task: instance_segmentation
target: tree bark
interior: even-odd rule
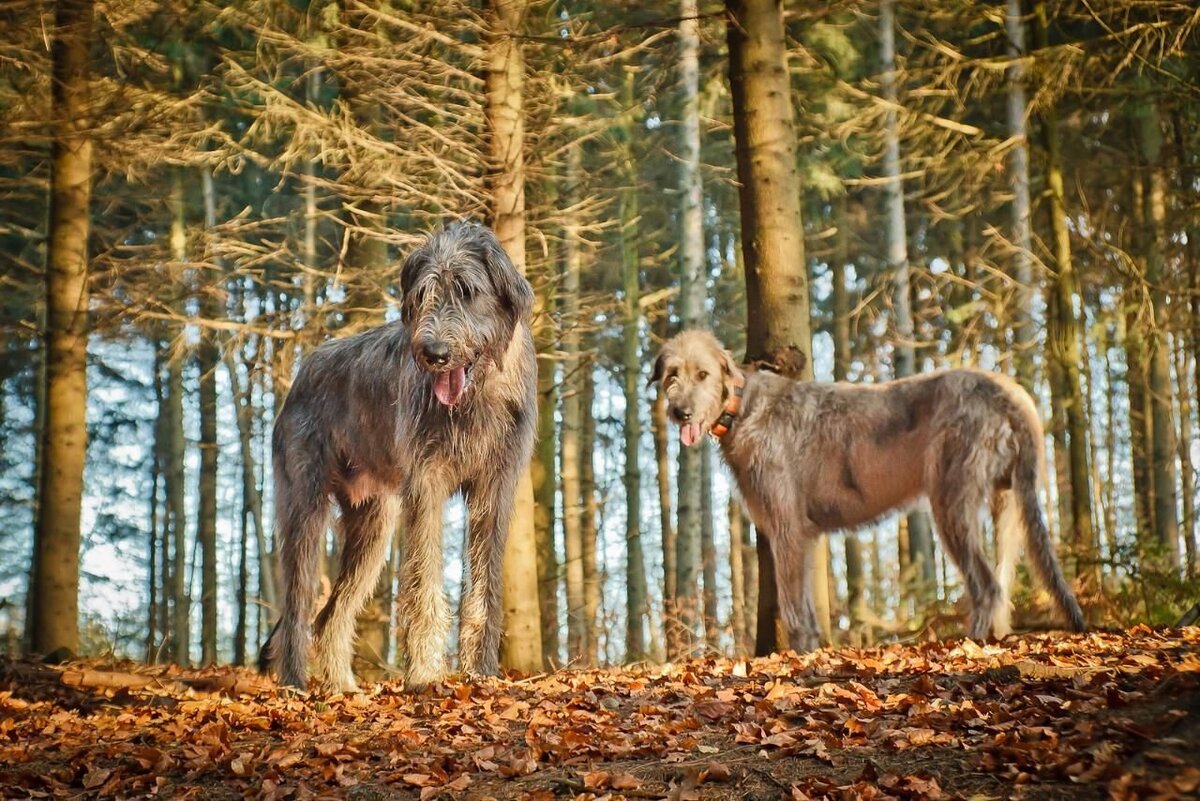
[[[220,350],[214,329],[202,326],[197,353],[199,380],[199,411],[200,435],[198,444],[200,452],[198,481],[197,534],[202,556],[201,597],[202,621],[201,637],[202,665],[212,665],[218,661],[217,642],[218,637],[217,506],[217,487],[219,452],[217,433],[217,398],[216,375],[220,360]],[[201,313],[206,320],[216,320],[223,316],[223,288],[220,276],[210,276],[207,285],[199,286]],[[202,179],[206,231],[215,227],[215,196],[210,173],[204,171]]]
[[[662,552],[663,586],[663,635],[667,659],[673,659],[678,654],[677,629],[673,615],[676,590],[676,546],[669,463],[668,425],[666,410],[665,395],[660,392],[655,397],[651,409],[651,420],[655,454],[656,474],[660,516],[660,536]],[[665,341],[667,321],[665,314],[659,321],[658,332],[659,341]]]
[[[705,289],[704,270],[705,254],[702,212],[702,187],[700,170],[699,67],[699,25],[697,0],[681,0],[679,30],[682,133],[680,143],[679,182],[682,205],[680,211],[680,293],[678,301],[678,315],[683,329],[699,327],[703,322]],[[670,616],[677,622],[676,643],[682,656],[692,655],[698,644],[698,629],[701,624],[701,602],[698,591],[701,568],[701,452],[695,448],[680,447],[678,451],[675,604]]]
[[[1143,197],[1145,279],[1150,302],[1147,348],[1150,470],[1154,524],[1154,536],[1168,570],[1176,573],[1180,567],[1175,431],[1172,410],[1172,385],[1170,373],[1170,351],[1167,335],[1170,325],[1170,316],[1167,304],[1162,243],[1166,235],[1166,189],[1161,155],[1162,133],[1158,107],[1151,101],[1138,108],[1135,129],[1141,158],[1146,168]]]
[[[487,5],[489,27],[486,86],[486,115],[489,138],[489,168],[494,230],[512,261],[519,271],[526,273],[526,237],[523,86],[525,65],[519,37],[528,5],[526,0],[491,0]],[[503,569],[504,635],[500,660],[507,668],[524,672],[537,672],[543,663],[537,568],[538,556],[532,473],[527,468],[519,482],[507,541]]]
[[[1195,473],[1191,460],[1191,451],[1193,439],[1192,414],[1192,401],[1189,386],[1189,369],[1186,345],[1187,333],[1179,333],[1174,336],[1175,346],[1173,350],[1178,389],[1177,398],[1180,428],[1177,451],[1181,467],[1182,511],[1181,531],[1184,545],[1184,574],[1189,580],[1194,578],[1196,573],[1196,545],[1195,538],[1196,520],[1195,497]]]
[[[638,173],[632,147],[635,72],[627,69],[622,90],[622,117],[617,129],[621,144],[618,153],[623,184],[619,196],[619,211],[623,285],[622,381],[625,407],[624,418],[624,487],[626,503],[625,537],[626,549],[626,619],[625,660],[630,663],[647,659],[645,628],[648,621],[648,596],[642,540],[640,444],[641,434],[641,415],[640,308]]]
[[[561,468],[568,635],[568,660],[576,664],[585,658],[588,634],[585,629],[581,469],[582,403],[581,392],[579,287],[582,262],[582,244],[577,222],[572,218],[566,225],[564,269],[560,307],[565,328],[562,337],[562,359],[564,368],[562,413]],[[574,143],[569,146],[567,156],[567,206],[572,209],[578,205],[578,184],[581,167],[581,144]]]
[[[1064,409],[1067,429],[1071,504],[1071,530],[1069,534],[1077,575],[1098,583],[1098,545],[1092,519],[1090,477],[1088,462],[1088,427],[1082,387],[1080,365],[1084,355],[1081,351],[1085,322],[1075,314],[1075,299],[1081,295],[1078,273],[1074,267],[1070,245],[1057,114],[1051,106],[1042,112],[1042,133],[1046,156],[1046,176],[1049,222],[1054,273],[1049,282],[1048,344],[1050,357],[1062,372],[1055,399],[1056,405]],[[1035,14],[1036,41],[1040,50],[1049,46],[1045,4],[1038,2]]]
[[[733,103],[735,150],[740,188],[739,193],[748,314],[747,361],[772,365],[783,375],[800,379],[812,379],[810,306],[801,212],[801,190],[795,155],[795,131],[781,7],[771,0],[727,0],[729,69]],[[769,652],[776,647],[777,596],[774,586],[774,567],[766,537],[760,530],[758,540],[760,587],[756,652]]]
[[[584,631],[585,653],[584,664],[590,666],[597,664],[599,651],[597,626],[600,607],[600,595],[601,579],[597,564],[597,505],[593,456],[595,447],[594,384],[591,361],[585,357],[581,366],[581,398],[582,424],[580,442],[580,486],[582,517],[581,531],[584,599]]]
[[[894,0],[881,0],[879,18],[881,53],[881,90],[886,106],[884,125],[884,161],[887,255],[887,262],[893,278],[893,304],[895,320],[894,377],[899,378],[915,375],[916,361],[913,318],[911,304],[910,266],[908,256],[903,184],[901,175],[897,111],[898,101],[894,36]],[[919,510],[908,513],[908,523],[910,558],[914,567],[914,587],[917,600],[922,603],[932,600],[936,589],[936,579],[932,532],[928,516]]]
[[[1009,173],[1013,194],[1011,209],[1012,217],[1013,258],[1011,272],[1014,283],[1011,321],[1017,379],[1027,391],[1034,392],[1034,352],[1036,337],[1032,314],[1033,296],[1032,234],[1029,165],[1026,117],[1028,110],[1025,86],[1026,68],[1023,60],[1026,54],[1025,33],[1020,0],[1006,0],[1005,27],[1007,38],[1007,52],[1011,62],[1006,72],[1008,133],[1013,143],[1009,158]]]
[[[88,55],[93,33],[94,7],[90,0],[60,0],[55,9],[52,98],[53,107],[49,223],[45,287],[46,321],[44,343],[46,366],[44,384],[45,414],[41,437],[41,456],[33,574],[31,578],[31,649],[44,655],[62,649],[78,651],[78,602],[81,510],[87,442],[86,419],[87,400],[88,280],[92,154]]]

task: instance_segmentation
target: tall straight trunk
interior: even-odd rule
[[[218,592],[217,551],[217,483],[218,475],[217,398],[216,374],[220,361],[220,350],[213,327],[202,326],[197,351],[199,374],[199,416],[200,420],[197,531],[202,557],[201,601],[202,615],[201,648],[203,666],[217,663]],[[222,301],[223,283],[219,274],[209,278],[201,288],[200,306],[205,320],[215,320],[225,316]],[[202,182],[206,232],[215,228],[215,193],[211,173],[205,169],[202,174]]]
[[[810,305],[801,211],[801,190],[795,155],[796,138],[781,6],[772,0],[727,0],[730,86],[732,90],[736,162],[740,184],[741,240],[745,270],[748,318],[747,359],[773,365],[783,375],[800,379],[812,379]],[[777,644],[778,597],[774,587],[774,567],[768,542],[772,532],[759,532],[758,546],[760,587],[757,652],[771,651]],[[828,571],[822,565],[814,578],[822,582]],[[810,545],[823,551],[823,542]]]
[[[45,280],[46,323],[43,343],[46,367],[43,387],[45,415],[41,435],[40,471],[31,592],[30,646],[35,653],[47,654],[62,649],[74,653],[78,648],[78,605],[80,533],[84,467],[86,455],[86,356],[88,337],[88,259],[92,158],[88,55],[93,33],[94,7],[92,0],[62,0],[55,7],[55,35],[52,51],[52,133],[49,222]]]
[[[655,454],[656,476],[660,516],[659,524],[662,553],[663,585],[663,631],[666,656],[670,660],[678,654],[677,631],[672,615],[676,592],[676,545],[670,476],[668,430],[665,395],[659,391],[654,400],[651,409],[651,420]],[[660,340],[665,342],[667,321],[665,313],[660,319],[657,332]]]
[[[700,166],[699,53],[698,0],[681,0],[679,29],[682,132],[680,143],[679,182],[682,205],[680,212],[680,290],[678,312],[683,329],[701,326],[704,318],[704,244]],[[698,644],[698,628],[701,623],[701,602],[698,591],[701,568],[701,454],[697,448],[680,447],[678,451],[675,604],[669,615],[677,622],[676,642],[682,655],[692,655]]]
[[[547,273],[536,287],[534,317],[534,337],[538,358],[538,433],[530,471],[535,504],[534,517],[538,596],[543,669],[550,670],[561,664],[558,595],[560,569],[555,540],[556,503],[558,495],[556,457],[558,450],[558,435],[556,417],[559,395],[556,373],[556,337],[553,319],[556,310],[554,297],[558,282],[552,276],[555,264],[551,259]]]
[[[533,332],[538,359],[538,432],[530,470],[532,490],[534,495],[534,521],[542,667],[547,671],[561,665],[558,591],[560,576],[555,527],[558,486],[557,476],[558,430],[556,418],[559,402],[556,331],[553,320],[557,311],[555,297],[558,285],[556,260],[552,258],[546,262],[546,269],[535,287],[534,325]]]
[[[830,264],[833,322],[832,328],[834,356],[833,371],[834,380],[840,382],[847,380],[851,358],[849,293],[846,284],[846,269],[849,263],[849,222],[846,211],[846,199],[843,194],[835,200],[836,228],[835,252]],[[844,534],[845,555],[845,569],[847,584],[847,608],[851,631],[856,631],[861,628],[865,610],[864,582],[861,543],[856,532],[851,531]]]
[[[708,652],[714,652],[718,648],[720,633],[718,617],[717,592],[717,559],[714,533],[713,484],[713,449],[708,442],[703,442],[701,453],[701,477],[700,544],[703,584],[703,621],[704,643]]]
[[[147,635],[146,639],[145,660],[150,665],[157,661],[158,634],[166,628],[160,628],[163,607],[166,603],[165,590],[166,582],[160,571],[165,562],[161,561],[161,549],[167,548],[164,535],[165,527],[160,528],[161,511],[159,502],[163,463],[162,448],[164,433],[164,419],[161,413],[156,416],[153,427],[153,440],[151,466],[151,483],[149,499],[149,532],[147,562],[148,582]],[[163,406],[164,392],[162,376],[163,361],[160,347],[156,340],[152,385],[156,409],[161,410]]]
[[[491,0],[487,3],[488,41],[485,109],[489,141],[489,171],[494,229],[515,267],[526,273],[526,235],[523,89],[525,66],[520,36],[528,5],[527,0]],[[504,634],[500,658],[506,668],[526,672],[539,671],[543,660],[538,585],[538,555],[532,473],[527,468],[518,483],[513,513],[509,528],[503,567]]]
[[[567,222],[565,234],[564,268],[560,306],[565,328],[561,338],[564,370],[561,448],[561,471],[568,635],[568,658],[572,663],[584,660],[587,644],[584,590],[582,498],[580,467],[581,463],[582,403],[579,326],[580,322],[579,298],[580,276],[583,258],[578,222],[572,219]],[[569,146],[567,156],[567,208],[576,208],[579,196],[578,183],[581,170],[581,144],[575,142]]]
[[[190,632],[191,604],[187,584],[187,557],[188,545],[185,503],[186,490],[184,461],[186,445],[183,408],[184,382],[183,377],[184,355],[179,352],[180,344],[177,340],[172,347],[172,352],[167,365],[167,377],[165,465],[165,487],[168,515],[170,522],[172,560],[170,573],[172,618],[171,637],[171,657],[176,664],[187,667],[190,663]]]
[[[1116,423],[1114,395],[1115,391],[1111,352],[1116,345],[1114,336],[1115,324],[1106,324],[1105,339],[1103,346],[1106,383],[1104,397],[1105,476],[1115,476],[1116,462]],[[1115,480],[1102,481],[1097,477],[1098,484],[1104,491],[1104,530],[1108,558],[1111,564],[1110,571],[1114,569],[1117,552],[1117,525]]]
[[[743,521],[740,505],[731,492],[727,507],[730,550],[729,554],[731,605],[730,625],[733,642],[733,656],[739,656],[749,651],[750,641],[748,636],[746,594],[746,575],[745,571],[746,555],[743,545]]]
[[[238,605],[238,616],[234,644],[234,664],[245,664],[245,642],[248,636],[249,596],[248,547],[251,525],[254,529],[256,542],[262,538],[262,504],[256,481],[255,460],[252,446],[253,434],[252,416],[254,412],[250,396],[250,384],[242,385],[237,363],[231,351],[225,361],[233,400],[239,440],[242,484],[240,518],[238,581],[237,585]],[[270,571],[270,560],[261,557],[259,570]]]
[[[886,249],[887,263],[893,279],[893,304],[895,320],[894,376],[900,378],[915,375],[916,369],[913,316],[911,306],[910,266],[908,256],[903,184],[901,174],[897,112],[898,102],[894,33],[894,0],[881,0],[879,17],[881,70],[880,79],[882,95],[886,105],[884,124],[884,154]],[[934,599],[936,579],[932,532],[928,517],[923,511],[913,511],[908,514],[909,549],[917,601],[922,602]]]
[[[1026,95],[1025,32],[1020,0],[1006,0],[1005,27],[1007,38],[1007,53],[1012,60],[1006,72],[1008,134],[1013,143],[1009,159],[1009,174],[1013,197],[1011,208],[1013,251],[1011,270],[1013,280],[1011,321],[1017,380],[1031,393],[1034,389],[1034,349],[1036,345],[1036,332],[1032,316],[1033,290],[1032,240],[1029,161],[1026,119],[1028,104]]]
[[[1187,334],[1181,333],[1174,336],[1174,362],[1178,388],[1176,393],[1180,425],[1180,433],[1177,450],[1181,468],[1182,507],[1183,511],[1181,530],[1185,550],[1184,573],[1189,580],[1196,576],[1196,546],[1195,471],[1190,460],[1193,438],[1191,393],[1189,386],[1189,368],[1186,344]]]
[[[585,664],[592,665],[597,663],[598,643],[597,617],[600,607],[600,577],[597,564],[597,510],[594,467],[595,421],[593,409],[594,393],[594,381],[590,361],[585,360],[581,367],[581,401],[580,472],[582,564],[583,568]]]
[[[1142,318],[1143,296],[1141,276],[1133,277],[1122,293],[1122,311],[1124,319],[1124,333],[1123,346],[1125,354],[1129,417],[1130,443],[1137,542],[1144,551],[1155,531],[1152,479],[1149,458],[1150,428],[1151,418],[1148,407],[1147,346]],[[1131,229],[1131,242],[1128,249],[1132,253],[1140,248],[1147,222],[1143,217],[1143,187],[1139,176],[1135,174],[1130,185],[1130,208],[1134,223]]]
[[[1042,133],[1046,156],[1046,178],[1053,273],[1048,288],[1050,305],[1048,333],[1049,355],[1062,371],[1059,395],[1054,402],[1064,408],[1067,428],[1071,505],[1071,529],[1067,538],[1071,542],[1077,575],[1098,585],[1098,545],[1092,516],[1090,478],[1088,462],[1088,426],[1083,394],[1080,364],[1086,354],[1080,351],[1086,322],[1075,313],[1075,298],[1082,300],[1078,274],[1073,262],[1070,245],[1057,114],[1052,106],[1042,112]],[[1037,45],[1042,51],[1049,45],[1045,3],[1039,2],[1035,11]]]
[[[301,318],[301,348],[320,336],[323,327],[317,319],[316,291],[318,270],[317,257],[317,227],[318,213],[316,183],[316,153],[303,161],[303,169],[304,229],[301,256],[303,267],[303,304]],[[305,102],[315,107],[318,101],[321,87],[321,68],[310,59],[305,84]]]
[[[625,658],[627,662],[643,661],[647,656],[645,633],[648,620],[648,592],[641,532],[641,473],[640,460],[641,416],[640,307],[638,172],[632,148],[633,126],[630,116],[635,108],[634,89],[635,73],[630,69],[625,74],[622,92],[623,116],[618,128],[622,143],[619,152],[622,186],[619,196],[623,305],[622,374],[624,402],[624,487],[626,503],[625,537],[626,553],[626,621]]]
[[[1146,167],[1143,197],[1145,281],[1149,294],[1151,318],[1148,322],[1147,356],[1150,426],[1150,454],[1152,501],[1154,508],[1154,536],[1169,570],[1178,571],[1180,565],[1177,490],[1175,430],[1172,411],[1172,385],[1170,373],[1170,349],[1166,334],[1170,329],[1170,313],[1168,308],[1162,243],[1166,235],[1166,208],[1164,167],[1161,162],[1162,134],[1160,118],[1156,104],[1149,102],[1138,108],[1136,132],[1140,155]]]
[[[1187,331],[1180,334],[1180,345],[1183,352],[1184,369],[1176,373],[1181,386],[1187,381],[1187,362],[1191,362],[1192,398],[1200,405],[1200,364],[1197,360],[1197,354],[1200,349],[1200,221],[1194,213],[1188,218],[1186,227],[1187,241],[1184,260],[1190,293]],[[1180,162],[1178,172],[1180,186],[1177,192],[1185,206],[1194,208],[1200,197],[1196,191],[1196,163],[1193,149],[1187,146],[1185,136],[1187,123],[1178,109],[1171,120],[1176,144],[1175,151]],[[1187,556],[1187,577],[1194,580],[1200,572],[1196,554],[1200,532],[1200,521],[1197,521],[1193,495],[1193,513],[1183,531]],[[1181,468],[1191,476],[1193,483],[1200,465],[1192,464],[1190,444],[1181,443],[1180,451],[1189,455],[1185,458],[1181,456]],[[1181,422],[1181,438],[1192,439],[1191,431],[1183,432]]]
[[[179,666],[190,665],[191,603],[187,573],[188,540],[187,536],[185,470],[186,442],[184,408],[184,369],[186,361],[182,329],[176,328],[167,367],[167,407],[166,414],[167,442],[165,482],[172,543],[172,658]],[[184,176],[178,168],[172,171],[171,205],[172,221],[169,239],[175,279],[182,282],[184,264],[187,258]]]

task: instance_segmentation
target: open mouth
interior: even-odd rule
[[[696,444],[703,436],[703,429],[699,423],[689,422],[680,425],[680,437],[681,443],[685,446],[690,447]]]
[[[434,393],[439,402],[447,407],[452,408],[458,404],[471,383],[471,375],[473,364],[453,366],[436,374],[434,381]]]

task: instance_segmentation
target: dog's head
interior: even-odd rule
[[[459,403],[479,373],[503,356],[518,325],[529,321],[533,303],[533,290],[511,261],[492,230],[474,222],[456,222],[437,231],[408,256],[401,270],[402,318],[409,332],[413,356],[420,368],[434,375],[434,394],[441,403],[452,408]]]
[[[716,423],[733,389],[734,376],[739,373],[730,354],[710,332],[699,330],[688,330],[677,335],[664,344],[655,362],[650,381],[660,383],[660,391],[665,393],[669,415],[680,427],[681,443],[686,446],[695,445]]]

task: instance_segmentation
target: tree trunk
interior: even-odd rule
[[[1006,0],[1005,23],[1007,38],[1007,53],[1012,60],[1006,72],[1008,133],[1014,144],[1010,152],[1009,172],[1013,195],[1011,210],[1012,216],[1013,259],[1011,273],[1014,282],[1011,320],[1017,380],[1030,392],[1034,392],[1034,350],[1037,338],[1032,315],[1033,297],[1033,278],[1030,185],[1026,116],[1028,109],[1025,86],[1026,67],[1022,60],[1025,56],[1025,31],[1020,0]]]
[[[1145,323],[1142,317],[1144,291],[1139,277],[1132,277],[1122,292],[1122,310],[1125,324],[1123,346],[1125,352],[1126,374],[1129,402],[1130,443],[1137,541],[1142,555],[1153,537],[1154,521],[1153,489],[1149,459],[1150,425],[1151,418],[1147,406],[1147,348],[1144,332]],[[1148,222],[1142,218],[1143,206],[1143,189],[1140,177],[1134,175],[1130,187],[1130,207],[1134,222],[1131,232],[1130,252],[1135,252],[1140,246]]]
[[[1048,344],[1050,357],[1062,372],[1059,389],[1062,394],[1055,396],[1055,403],[1064,408],[1067,428],[1071,505],[1071,528],[1068,538],[1072,545],[1077,574],[1096,584],[1099,580],[1096,533],[1092,521],[1090,475],[1088,464],[1088,427],[1082,387],[1080,365],[1084,355],[1081,351],[1085,322],[1075,315],[1075,299],[1081,296],[1078,274],[1074,267],[1070,246],[1057,115],[1053,107],[1047,107],[1042,113],[1042,131],[1046,155],[1046,178],[1053,267],[1054,273],[1049,282]],[[1048,45],[1045,3],[1038,3],[1035,16],[1037,46],[1044,50]]]
[[[1195,578],[1196,566],[1195,540],[1196,520],[1195,497],[1195,473],[1191,460],[1191,448],[1193,440],[1191,393],[1189,387],[1189,370],[1187,349],[1185,344],[1187,337],[1186,333],[1175,334],[1174,359],[1178,390],[1177,397],[1180,425],[1180,433],[1177,450],[1182,472],[1181,476],[1183,511],[1181,530],[1185,550],[1184,573],[1189,580]]]
[[[676,543],[670,481],[669,450],[665,395],[660,391],[655,397],[651,410],[651,418],[656,464],[656,477],[660,515],[660,535],[662,551],[663,586],[663,633],[667,659],[673,659],[678,655],[679,649],[676,639],[677,629],[673,615],[676,591]],[[665,313],[658,324],[659,341],[666,341],[667,319]]]
[[[149,531],[147,567],[148,577],[148,600],[145,660],[150,665],[157,661],[159,631],[166,632],[166,628],[160,628],[163,610],[166,603],[166,577],[160,573],[160,567],[165,565],[165,560],[161,561],[160,538],[162,549],[166,549],[165,525],[160,528],[160,514],[159,499],[163,462],[164,418],[162,413],[164,394],[162,375],[163,362],[160,344],[156,339],[152,384],[156,408],[159,412],[154,421],[151,467],[151,482],[149,502]]]
[[[1177,491],[1175,429],[1172,411],[1172,388],[1170,372],[1170,352],[1167,334],[1171,323],[1167,300],[1162,243],[1166,235],[1166,207],[1164,170],[1161,160],[1162,134],[1159,113],[1152,101],[1138,108],[1136,131],[1140,155],[1147,169],[1143,194],[1145,281],[1149,293],[1151,318],[1148,322],[1147,356],[1150,426],[1150,453],[1152,501],[1154,509],[1154,536],[1168,570],[1176,573],[1180,567]]]
[[[581,403],[580,472],[580,488],[582,515],[581,533],[584,601],[584,637],[585,647],[584,664],[590,666],[598,663],[598,614],[600,607],[601,578],[598,571],[597,558],[597,505],[593,456],[595,447],[594,384],[591,362],[585,357],[581,366],[580,382],[582,391]]]
[[[624,487],[626,502],[625,538],[626,550],[626,619],[625,660],[630,663],[647,659],[645,627],[648,622],[648,596],[642,540],[640,446],[641,426],[639,386],[641,382],[640,341],[640,307],[638,175],[632,145],[635,73],[629,69],[625,74],[622,95],[623,116],[617,130],[622,142],[619,153],[623,187],[619,196],[619,209],[623,286],[622,380],[625,406],[624,421]]]
[[[717,652],[720,634],[717,600],[717,560],[714,534],[713,483],[713,449],[708,442],[701,442],[701,471],[700,548],[703,582],[703,619],[704,643],[708,652]]]
[[[678,313],[682,328],[695,328],[703,324],[705,288],[704,272],[705,250],[702,215],[702,188],[700,171],[699,66],[699,25],[697,0],[681,0],[679,29],[680,53],[680,81],[682,89],[682,131],[680,143],[679,174],[681,205],[680,214],[680,293],[678,301]],[[680,447],[678,456],[675,603],[671,615],[678,624],[676,642],[682,656],[692,655],[697,647],[698,629],[702,621],[698,588],[701,569],[701,455],[699,449]]]
[[[202,619],[201,640],[201,663],[206,666],[217,663],[218,585],[217,560],[217,492],[218,462],[216,373],[220,362],[220,350],[214,329],[202,325],[197,353],[199,376],[199,411],[200,433],[198,445],[200,451],[198,484],[197,533],[202,559],[201,598]],[[201,313],[206,320],[216,320],[223,316],[221,297],[223,289],[219,276],[209,276],[207,284],[199,287]],[[210,174],[206,170],[202,175],[206,229],[211,230],[215,225],[215,198]]]
[[[88,55],[93,33],[94,7],[90,0],[62,0],[55,6],[55,37],[53,45],[53,108],[49,222],[45,282],[46,322],[44,344],[46,366],[44,384],[45,414],[41,437],[41,458],[31,594],[31,649],[44,655],[62,649],[75,653],[78,649],[78,601],[81,513],[86,445],[88,306],[89,213],[92,161]]]
[[[894,37],[894,0],[881,0],[879,18],[882,68],[880,80],[882,95],[886,105],[884,124],[884,161],[887,255],[887,263],[892,274],[894,287],[893,300],[895,324],[894,376],[900,378],[915,375],[916,366],[913,317],[911,306],[910,266],[908,256],[903,184],[901,175],[897,113],[898,101]],[[932,600],[936,589],[936,578],[931,525],[926,514],[920,510],[908,513],[909,544],[916,598],[919,603]]]
[[[733,653],[735,657],[749,652],[749,641],[747,624],[745,556],[743,545],[743,521],[740,505],[735,497],[731,494],[727,506],[730,552],[730,574],[731,608],[730,626],[733,643]]]
[[[581,389],[579,288],[582,263],[582,244],[577,221],[570,219],[565,230],[565,252],[561,307],[564,330],[562,337],[562,358],[564,367],[561,451],[561,471],[568,635],[568,661],[579,664],[586,656],[587,633],[585,628],[582,499],[580,468],[581,463],[582,405]],[[581,169],[581,144],[574,143],[569,146],[567,157],[567,208],[576,208],[579,197],[578,182]]]
[[[534,336],[538,357],[538,394],[539,398],[538,437],[531,465],[531,481],[535,500],[534,515],[540,630],[543,669],[550,670],[561,664],[558,601],[560,570],[555,541],[555,520],[557,495],[557,468],[558,436],[556,418],[559,394],[556,372],[556,337],[553,320],[557,282],[547,274],[540,282],[535,295]],[[548,273],[553,273],[554,262],[550,260]]]
[[[524,59],[519,37],[527,7],[527,0],[492,0],[486,5],[489,24],[486,105],[487,126],[489,134],[489,168],[494,230],[516,268],[526,273],[526,238],[523,88],[524,84]],[[537,571],[538,555],[532,475],[528,468],[519,481],[506,547],[503,570],[504,637],[502,641],[501,661],[507,668],[524,672],[538,672],[543,660]]]
[[[747,361],[771,364],[783,375],[800,379],[812,379],[810,309],[801,212],[801,190],[795,155],[795,131],[781,7],[771,0],[727,0],[730,81],[733,101],[735,149],[740,187],[739,193],[748,314]],[[774,568],[766,538],[770,533],[758,532],[760,586],[757,652],[770,652],[776,645],[777,596],[774,587]]]

